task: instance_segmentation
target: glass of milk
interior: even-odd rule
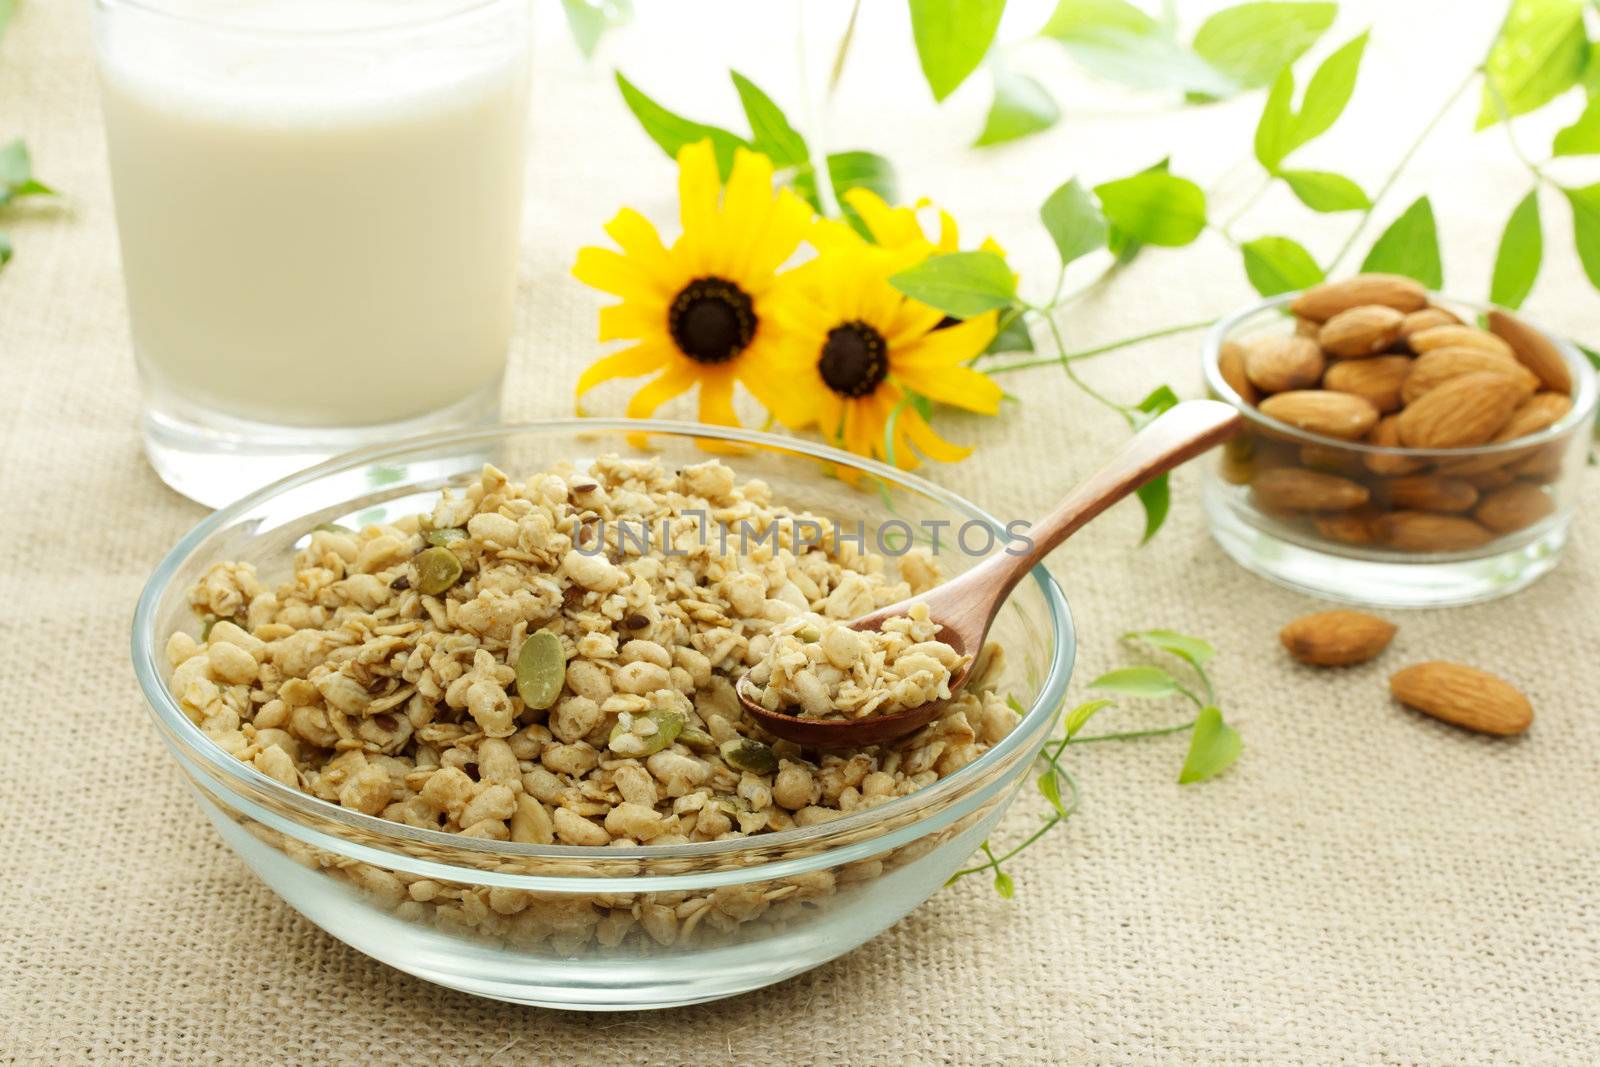
[[[266,482],[342,451],[408,434],[495,418],[512,325],[518,261],[529,61],[528,0],[96,0],[96,38],[109,156],[134,348],[144,394],[144,441],[151,463],[169,485],[196,500],[217,507]]]

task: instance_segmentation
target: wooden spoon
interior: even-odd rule
[[[932,620],[942,626],[937,638],[965,655],[978,653],[999,609],[1013,588],[1050,552],[1095,517],[1145,483],[1233,436],[1243,424],[1240,414],[1229,405],[1211,399],[1183,402],[1152,421],[1131,438],[1105,466],[1073,491],[1028,532],[1033,542],[995,553],[959,577],[927,593],[878,610],[849,623],[855,630],[877,630],[891,617],[905,614],[914,603],[926,603]],[[900,712],[856,719],[817,719],[770,710],[761,706],[747,677],[741,678],[736,689],[745,711],[773,735],[809,748],[858,748],[886,742],[910,734],[943,714],[947,701],[932,701]],[[949,681],[952,696],[963,687],[971,670],[965,666]]]

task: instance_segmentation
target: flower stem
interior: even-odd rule
[[[983,368],[986,375],[1049,365],[1056,365],[1093,357],[1161,338],[1208,328],[1216,322],[1215,318],[1201,321],[1179,324],[1161,328],[1075,352],[1063,352],[1059,356],[1042,357],[1010,364],[1005,366]],[[1048,320],[1048,314],[1039,309]]]
[[[1479,73],[1478,68],[1474,68],[1452,92],[1423,128],[1401,157],[1372,197],[1369,206],[1363,211],[1356,225],[1327,267],[1326,273],[1332,275],[1350,252],[1369,222],[1376,208],[1393,187],[1400,176],[1410,163],[1422,145],[1431,135],[1450,110],[1471,85]]]
[[[1116,740],[1123,740],[1168,735],[1189,730],[1195,725],[1195,719],[1181,724],[1162,728],[1074,737],[1071,742],[1074,745],[1085,743]]]
[[[1486,90],[1498,114],[1499,123],[1504,130],[1508,144],[1513,155],[1532,175],[1536,183],[1543,184],[1549,181],[1543,170],[1526,155],[1517,139],[1511,123],[1512,117],[1504,97],[1493,76],[1485,66],[1483,70]]]

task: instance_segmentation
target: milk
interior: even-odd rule
[[[204,16],[203,27],[177,19],[108,23],[100,31],[103,104],[133,339],[147,388],[192,412],[288,427],[352,427],[415,418],[493,389],[503,370],[513,319],[527,103],[525,13],[511,4],[513,32],[505,19],[445,19],[412,31],[367,32],[364,27],[396,17],[397,3],[380,0],[189,0],[179,13]],[[407,17],[430,14],[427,0],[398,0]]]

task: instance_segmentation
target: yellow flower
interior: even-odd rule
[[[938,209],[938,233],[936,238],[929,238],[924,231],[918,212],[933,205],[925,197],[911,206],[891,206],[874,192],[862,186],[845,191],[842,200],[857,213],[872,236],[873,242],[883,248],[920,252],[918,260],[932,254],[944,254],[959,251],[959,231],[955,220],[944,210]],[[833,229],[820,232],[814,241],[832,243],[855,236],[853,232]],[[1004,257],[1005,250],[991,238],[986,238],[980,248]]]
[[[640,419],[699,383],[698,414],[702,422],[737,426],[732,385],[738,379],[770,410],[783,385],[772,369],[777,329],[771,318],[779,268],[796,252],[812,219],[811,209],[789,189],[773,192],[773,167],[768,157],[739,149],[726,188],[722,187],[709,140],[684,147],[678,154],[681,236],[669,247],[664,246],[654,226],[633,209],[622,209],[605,228],[622,251],[591,246],[580,250],[573,273],[580,281],[623,299],[600,310],[599,340],[633,340],[632,345],[597,361],[578,379],[578,398],[603,381],[659,373],[630,399],[626,415]]]
[[[963,364],[982,352],[996,334],[998,314],[992,312],[941,327],[943,313],[905,297],[888,280],[891,275],[922,260],[927,251],[913,242],[897,249],[866,244],[838,223],[819,223],[819,256],[791,273],[777,309],[785,389],[768,408],[791,430],[813,425],[851,452],[888,459],[886,429],[893,416],[893,462],[907,470],[919,465],[911,446],[930,458],[947,462],[962,459],[971,451],[941,439],[907,398],[907,389],[929,399],[983,414],[996,414],[1003,394],[996,382]]]

